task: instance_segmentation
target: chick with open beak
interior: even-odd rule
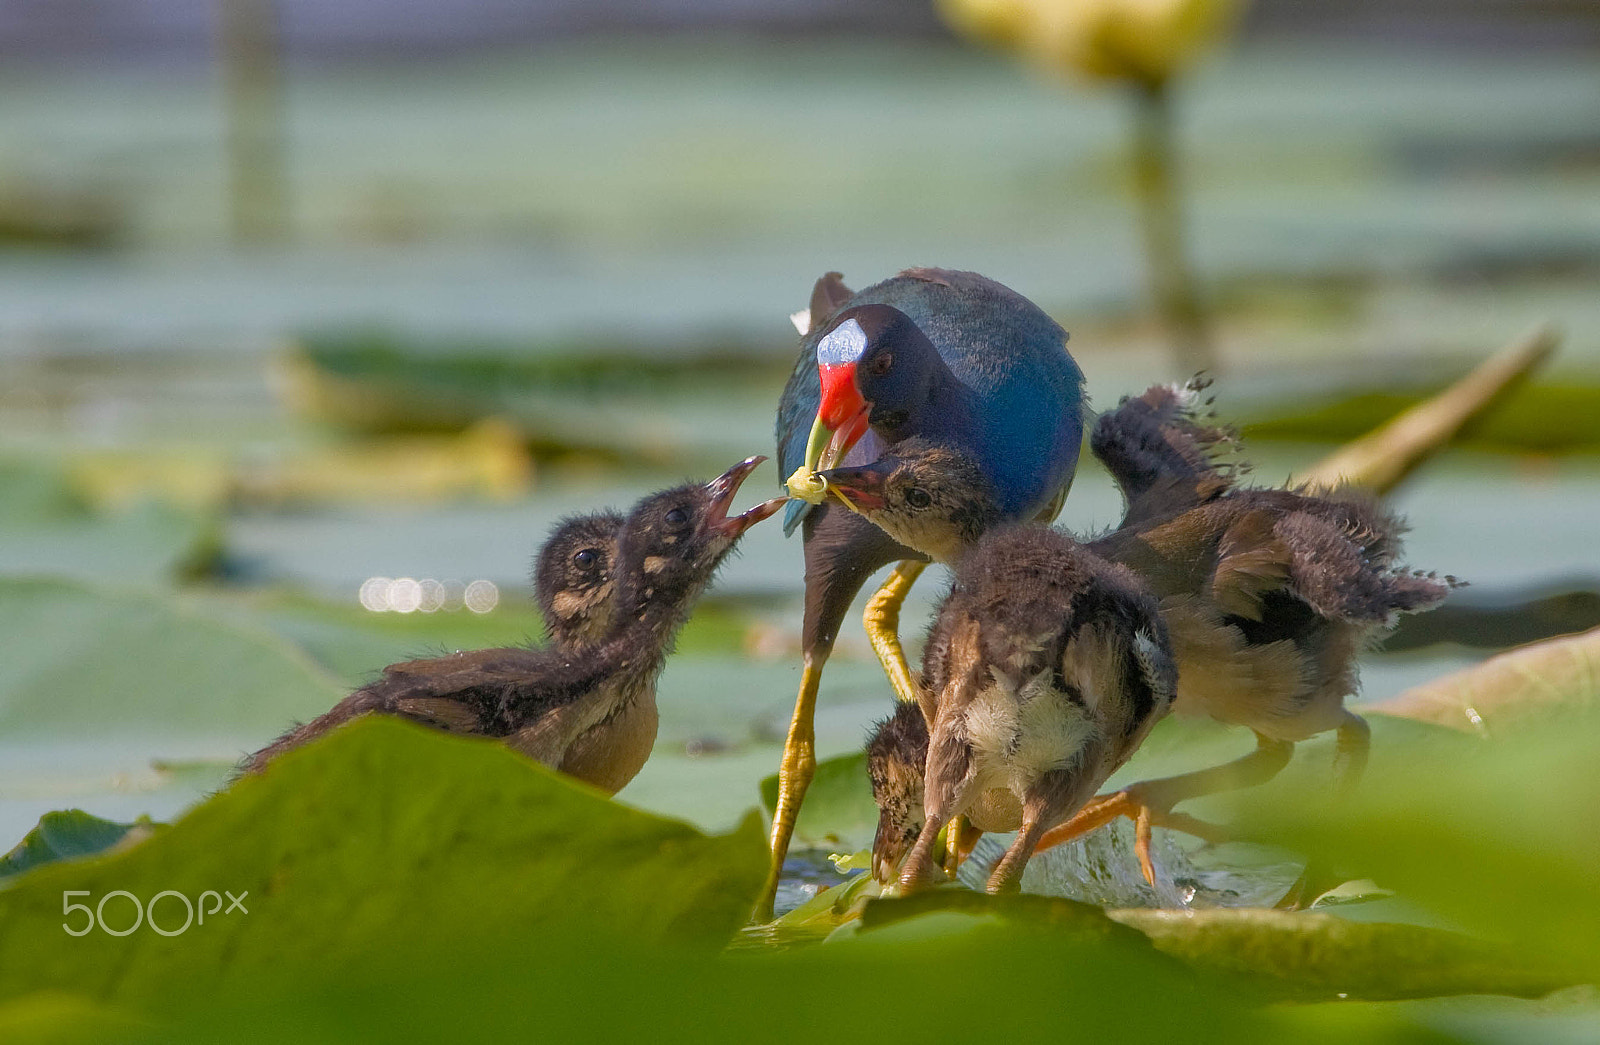
[[[527,756],[612,794],[634,778],[653,748],[658,722],[654,688],[677,632],[724,559],[749,527],[778,511],[785,499],[772,499],[733,516],[728,511],[742,483],[765,458],[756,455],[740,463],[707,484],[688,484],[648,496],[635,505],[618,530],[609,607],[589,607],[590,614],[610,620],[603,635],[541,648],[514,647],[471,651],[388,666],[380,679],[355,691],[325,714],[289,732],[245,761],[244,772],[260,771],[273,758],[365,713],[392,714],[447,732],[496,738]]]

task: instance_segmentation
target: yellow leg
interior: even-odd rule
[[[814,711],[823,667],[828,653],[818,655],[808,654],[803,669],[801,684],[786,742],[779,773],[779,795],[774,814],[771,838],[771,860],[764,890],[754,909],[752,917],[755,922],[769,922],[773,917],[776,892],[803,798],[814,775],[816,764],[815,754]]]
[[[895,566],[889,577],[868,602],[863,619],[866,634],[899,701],[919,704],[930,724],[934,717],[919,696],[919,688],[913,680],[898,637],[900,609],[907,594],[928,564],[915,560],[903,560]]]

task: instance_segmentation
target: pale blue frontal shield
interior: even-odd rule
[[[815,356],[819,365],[836,366],[858,362],[867,347],[867,336],[857,321],[852,317],[841,323],[818,342]]]

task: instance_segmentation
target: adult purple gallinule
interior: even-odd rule
[[[1128,570],[1099,558],[1068,536],[1044,526],[1017,524],[992,529],[959,561],[953,586],[930,630],[921,681],[932,723],[927,750],[922,825],[899,876],[907,892],[931,879],[934,838],[951,818],[964,814],[978,830],[1019,832],[989,877],[989,892],[1014,890],[1041,834],[1077,811],[1142,742],[1152,725],[1167,713],[1178,681],[1156,600]]]
[[[1176,710],[1250,727],[1259,740],[1256,752],[1226,766],[1133,786],[1089,804],[1071,822],[1046,833],[1042,845],[1058,844],[1123,814],[1135,818],[1142,869],[1153,882],[1148,830],[1180,801],[1220,789],[1263,782],[1285,766],[1296,742],[1327,730],[1337,730],[1341,780],[1348,786],[1359,774],[1368,747],[1366,723],[1344,708],[1344,698],[1356,690],[1356,656],[1403,614],[1435,606],[1456,582],[1408,571],[1398,565],[1400,521],[1354,491],[1326,494],[1239,486],[1232,469],[1217,463],[1212,450],[1227,438],[1223,430],[1194,419],[1194,390],[1157,386],[1097,420],[1090,447],[1112,472],[1128,500],[1122,525],[1087,545],[1090,551],[1131,568],[1158,596],[1179,669]],[[993,521],[992,499],[975,468],[951,466],[949,448],[910,440],[873,464],[825,472],[830,489],[893,535],[942,547],[950,557]]]
[[[677,631],[723,559],[748,527],[774,513],[784,502],[776,498],[730,518],[726,512],[742,481],[764,458],[753,456],[706,485],[690,484],[647,497],[634,507],[618,534],[609,611],[587,550],[605,551],[604,542],[586,543],[605,531],[604,518],[585,535],[585,521],[567,524],[558,534],[560,547],[541,557],[539,575],[553,582],[552,602],[560,613],[562,593],[579,596],[568,619],[576,638],[540,649],[508,648],[473,651],[391,665],[378,680],[357,690],[325,714],[293,730],[249,758],[241,769],[256,772],[278,755],[364,713],[392,714],[449,732],[496,738],[531,758],[613,794],[634,777],[649,756],[656,734],[655,684]],[[577,618],[611,617],[602,637],[581,636]],[[556,567],[556,558],[570,549],[574,571]]]
[[[799,357],[780,401],[776,429],[780,473],[802,479],[820,467],[871,461],[899,440],[924,434],[968,451],[992,485],[1002,517],[1012,520],[1054,515],[1071,484],[1082,439],[1083,375],[1065,347],[1067,334],[1037,306],[1013,291],[976,273],[914,268],[854,294],[831,272],[816,283]],[[791,501],[785,531],[803,527],[806,586],[801,683],[780,769],[780,786],[772,833],[772,864],[757,918],[768,916],[798,811],[815,768],[813,716],[820,677],[849,605],[869,576],[890,562],[899,564],[868,605],[865,621],[868,636],[900,700],[916,699],[897,636],[899,606],[925,564],[925,555],[896,541],[856,514],[819,499],[813,489],[810,503]]]

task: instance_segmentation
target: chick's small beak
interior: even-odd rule
[[[724,536],[736,538],[742,535],[749,527],[773,514],[786,503],[786,498],[775,498],[761,503],[739,515],[729,517],[727,511],[743,482],[766,458],[759,455],[745,459],[705,485],[711,501],[707,504],[707,525]]]
[[[872,848],[872,876],[882,885],[891,885],[897,881],[901,865],[914,839],[908,840],[906,833],[885,813],[881,813],[879,825]]]
[[[848,507],[858,512],[882,509],[886,504],[884,491],[886,477],[882,471],[871,465],[858,467],[838,468],[819,473],[826,481],[828,492],[836,497]]]
[[[811,472],[835,467],[867,430],[871,405],[861,394],[856,379],[856,367],[854,362],[836,365],[820,364],[818,368],[821,390],[818,412],[808,438],[804,463]]]

